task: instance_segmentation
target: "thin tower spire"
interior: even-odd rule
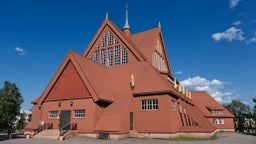
[[[123,28],[124,29],[130,29],[129,23],[128,20],[128,3],[126,3],[126,15],[125,24]]]

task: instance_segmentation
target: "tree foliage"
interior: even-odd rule
[[[18,88],[15,83],[12,83],[8,81],[4,81],[4,85],[2,89],[0,89],[0,132],[9,128],[13,128],[14,124],[16,120],[16,116],[18,116],[20,112],[20,107],[24,100],[20,93]]]
[[[235,117],[234,120],[235,127],[235,131],[240,132],[242,132],[251,131],[251,130],[253,127],[252,115],[250,106],[244,103],[237,99],[233,100],[232,100],[230,104],[224,105]]]

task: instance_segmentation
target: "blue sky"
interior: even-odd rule
[[[226,103],[233,99],[239,99],[248,104],[252,105],[252,98],[256,98],[256,63],[256,1],[252,0],[199,0],[193,1],[183,0],[125,0],[95,0],[91,1],[79,0],[36,0],[10,0],[6,1],[0,1],[0,59],[1,63],[0,76],[0,87],[2,87],[5,79],[16,83],[25,100],[22,105],[22,109],[27,110],[32,108],[31,101],[42,93],[70,49],[82,54],[103,21],[105,17],[106,12],[108,12],[110,20],[114,22],[119,28],[123,28],[125,17],[125,6],[127,1],[129,6],[129,23],[133,33],[135,33],[156,27],[159,21],[161,22],[163,36],[167,50],[173,75],[189,89],[208,91],[216,100],[222,103]]]

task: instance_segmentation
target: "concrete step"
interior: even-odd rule
[[[34,138],[38,138],[51,139],[58,139],[59,135],[59,130],[44,130],[34,136]]]
[[[130,129],[129,134],[130,137],[139,138],[147,138],[147,137],[139,133],[135,130],[131,130]]]

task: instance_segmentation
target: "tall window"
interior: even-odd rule
[[[102,34],[102,37],[96,42],[94,47],[94,51],[90,54],[88,56],[89,59],[104,66],[111,66],[115,65],[124,64],[128,63],[128,52],[127,50],[119,40],[113,33],[112,31],[108,30]]]
[[[101,52],[101,56],[100,63],[101,65],[105,65],[106,57],[106,49],[102,49]]]
[[[141,106],[142,110],[157,110],[158,108],[158,100],[156,99],[152,99],[150,100],[142,100],[141,102]]]
[[[113,43],[113,36],[111,32],[109,30],[108,33],[108,46],[111,46]]]
[[[106,45],[106,40],[107,42],[106,37],[106,33],[104,33],[102,37],[102,47],[105,47]]]
[[[181,104],[178,104],[179,112],[182,113],[182,108]]]
[[[58,118],[59,116],[58,115],[58,111],[49,111],[48,116],[50,118]]]
[[[115,46],[114,49],[114,63],[115,65],[119,65],[120,63],[120,46]]]
[[[79,110],[74,110],[74,117],[77,118],[81,118],[85,117],[85,109],[77,109]]]
[[[119,44],[119,42],[116,38],[114,41],[115,41],[115,44]]]
[[[176,105],[174,100],[171,100],[171,107],[172,111],[175,111],[176,109]]]
[[[98,62],[99,58],[99,51],[97,51],[99,50],[95,51],[94,57],[94,61],[97,62]]]
[[[128,63],[128,55],[127,51],[123,46],[122,49],[122,64],[124,64]]]
[[[155,52],[157,51],[153,52],[152,57],[152,65],[156,68],[161,71],[165,71],[168,69],[166,67],[164,58],[157,52]]]
[[[108,66],[112,66],[113,50],[113,48],[111,47],[109,48],[108,49]]]

